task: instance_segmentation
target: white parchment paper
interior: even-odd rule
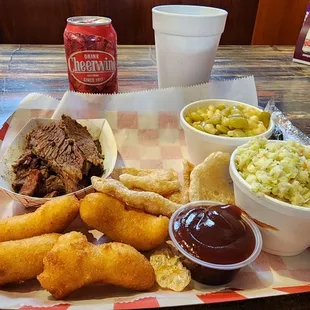
[[[257,106],[258,102],[254,76],[249,77],[225,81],[214,82],[188,87],[160,89],[114,95],[100,95],[80,94],[72,92],[66,92],[60,102],[52,118],[58,118],[63,114],[68,114],[75,118],[84,116],[89,117],[99,116],[103,116],[105,111],[112,111],[116,110],[121,111],[158,112],[158,111],[175,112],[180,111],[183,107],[191,102],[204,99],[229,99],[243,102]]]

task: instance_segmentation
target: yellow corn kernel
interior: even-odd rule
[[[245,130],[245,132],[246,136],[251,137],[249,136],[254,136],[255,135],[252,129],[248,129],[250,130]]]
[[[256,129],[253,129],[254,134],[257,135],[264,133],[266,130],[265,126],[261,123],[260,123]]]
[[[204,128],[200,125],[202,124],[193,123],[192,126],[196,129],[202,131],[204,131]]]
[[[221,113],[220,110],[216,110],[213,115],[212,117],[207,120],[206,119],[206,123],[216,125],[216,124],[220,124],[222,119]]]
[[[249,120],[255,122],[255,123],[259,123],[259,117],[257,115],[253,115],[249,117]]]
[[[226,127],[230,126],[229,125],[229,119],[226,117],[222,117],[222,125]]]
[[[246,108],[248,109],[244,110],[244,113],[248,113],[250,116],[254,116],[254,115],[258,116],[260,112],[260,111],[257,110],[252,108]]]
[[[227,107],[226,106],[225,104],[220,104],[216,106],[216,109],[218,109],[222,111],[223,110]]]
[[[191,125],[192,123],[192,119],[190,117],[186,116],[185,119],[187,123]]]
[[[207,112],[203,112],[205,113],[200,114],[203,118],[205,120],[209,119],[208,118]]]
[[[258,123],[258,128],[263,132],[265,132],[267,130],[265,126],[263,125],[265,124],[260,123],[259,125]]]
[[[228,117],[231,113],[231,107],[227,107],[223,110],[222,111],[222,115],[226,117]]]
[[[258,125],[255,121],[249,120],[248,121],[248,128],[250,129],[254,129],[258,127]]]
[[[209,105],[208,108],[210,111],[215,111],[215,109],[216,109],[214,105]]]
[[[211,124],[206,124],[204,127],[205,132],[212,134],[216,134],[217,133],[217,129]]]
[[[214,112],[215,111],[209,110],[207,112],[207,118],[209,119],[213,116]]]
[[[244,131],[240,129],[237,129],[233,130],[227,132],[228,136],[233,137],[245,137],[246,135]]]

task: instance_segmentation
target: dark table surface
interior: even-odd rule
[[[270,99],[274,99],[281,110],[285,112],[295,125],[310,136],[310,66],[299,64],[292,62],[292,57],[294,48],[290,46],[221,46],[217,54],[211,80],[217,80],[232,79],[249,75],[254,75],[256,83],[260,105],[264,106]],[[67,73],[63,46],[57,45],[0,45],[0,116],[6,116],[12,108],[17,106],[21,99],[31,92],[45,93],[60,99],[68,87]],[[154,46],[120,46],[118,51],[119,55],[119,92],[128,92],[149,89],[157,87],[157,78]],[[268,309],[310,309],[310,293],[281,296],[218,304],[195,306],[180,307],[180,309],[230,309],[234,310],[249,309],[255,310]]]
[[[254,75],[256,82],[260,104],[264,105],[269,99],[275,99],[280,109],[284,111],[293,122],[306,133],[310,134],[310,125],[307,121],[310,117],[310,98],[308,94],[310,83],[310,66],[291,62],[294,48],[290,46],[221,46],[217,54],[211,80],[232,79],[248,75]],[[68,88],[67,73],[63,46],[57,45],[0,45],[0,116],[8,106],[17,105],[21,99],[30,92],[40,92],[49,94],[59,99]],[[149,89],[157,87],[157,78],[154,46],[120,46],[118,50],[119,80],[119,86],[120,92],[128,92]]]

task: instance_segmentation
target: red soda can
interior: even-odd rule
[[[64,43],[68,70],[68,74],[70,90],[86,93],[118,93],[117,60],[117,35],[112,25],[111,18],[95,16],[78,16],[76,17],[71,17],[67,19],[67,25],[64,32]]]

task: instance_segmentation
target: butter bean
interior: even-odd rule
[[[244,131],[239,129],[235,129],[235,130],[228,131],[228,136],[233,137],[246,137],[246,135]]]
[[[212,134],[216,134],[217,130],[212,124],[207,124],[204,126],[204,130],[208,133]]]
[[[218,124],[217,123],[216,128],[217,130],[224,134],[225,134],[230,130],[228,128],[222,125]]]
[[[190,113],[191,118],[195,121],[202,121],[203,119],[203,117],[196,112],[191,112],[191,115]]]
[[[234,128],[239,129],[245,129],[249,127],[248,122],[245,117],[239,116],[233,116],[229,118],[229,125]]]

